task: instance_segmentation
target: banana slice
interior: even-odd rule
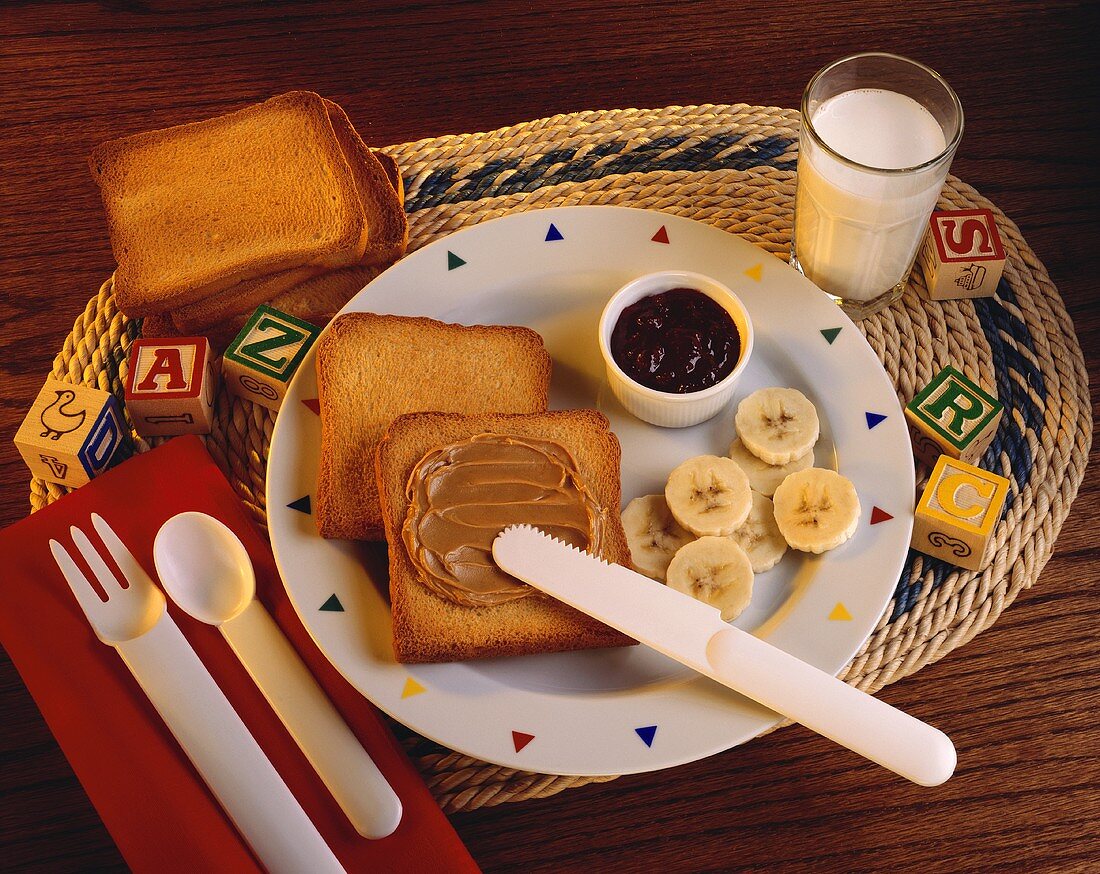
[[[656,580],[664,582],[668,565],[675,553],[683,546],[694,539],[694,535],[682,528],[671,515],[663,495],[649,495],[632,499],[622,513],[622,521],[630,550],[632,562],[636,570]]]
[[[675,555],[669,565],[667,573],[667,585],[719,609],[723,620],[729,621],[737,617],[749,604],[752,592],[753,572],[750,561],[744,550],[728,537],[705,536],[683,546]]]
[[[765,388],[752,393],[739,403],[735,418],[737,432],[746,449],[769,465],[785,465],[807,454],[813,447],[819,436],[819,419],[814,405],[798,390],[789,388]]]
[[[811,467],[814,461],[814,456],[812,450],[786,464],[780,465],[768,464],[746,449],[741,440],[737,438],[731,443],[728,454],[742,469],[746,474],[752,489],[767,497],[771,497],[781,482],[791,473]]]
[[[774,567],[786,552],[788,545],[776,522],[773,510],[773,502],[767,497],[754,491],[752,507],[746,522],[731,535],[731,539],[742,547],[749,559],[754,573],[762,573]]]
[[[699,536],[725,536],[733,533],[747,518],[752,502],[748,478],[742,469],[729,458],[710,455],[703,455],[689,459],[674,469],[667,480],[665,495],[668,507],[676,521],[687,530]]]
[[[856,530],[861,510],[857,493],[851,481],[831,469],[809,468],[789,475],[777,489],[773,498],[775,519],[781,532],[790,546],[801,551],[820,553],[835,548],[849,539]]]

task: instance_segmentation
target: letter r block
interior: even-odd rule
[[[108,469],[118,457],[127,433],[118,400],[110,393],[86,386],[67,383],[52,379],[47,380],[15,436],[15,444],[34,476],[69,487],[78,487]]]
[[[993,213],[987,209],[933,212],[929,220],[928,232],[920,257],[923,272],[930,298],[936,300],[987,297],[993,296],[1001,278],[1006,258]]]
[[[982,568],[985,549],[1003,510],[1010,482],[1005,478],[948,456],[940,456],[932,472],[916,508],[911,544],[913,549],[976,572]]]
[[[260,305],[225,351],[222,366],[227,387],[235,394],[260,404],[274,411],[278,411],[292,377],[321,331],[316,326],[266,305]]]
[[[953,367],[948,365],[906,406],[904,413],[910,429],[915,455],[930,468],[941,454],[973,463],[979,460],[992,440],[1003,413],[1003,404]]]
[[[125,387],[125,401],[136,431],[143,436],[161,436],[191,433],[208,434],[212,427],[217,375],[210,346],[205,337],[183,337],[179,338],[143,338],[133,341]]]

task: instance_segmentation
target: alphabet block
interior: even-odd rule
[[[144,436],[160,436],[192,433],[201,434],[209,433],[212,427],[217,375],[214,367],[209,343],[205,337],[159,338],[142,338],[133,342],[125,391],[125,401],[136,430]]]
[[[70,487],[83,485],[108,468],[116,457],[125,437],[124,421],[117,399],[110,393],[86,386],[69,384],[51,378],[47,380],[15,436],[16,446],[34,476]]]
[[[916,508],[911,544],[914,549],[967,569],[976,571],[981,569],[986,547],[1004,506],[1010,482],[1005,478],[948,456],[941,456],[935,466]]]
[[[909,425],[915,455],[928,466],[933,465],[941,454],[973,463],[979,460],[995,434],[1004,409],[1001,403],[953,367],[948,365],[906,406],[904,413]]]
[[[316,326],[266,305],[260,305],[225,351],[222,366],[227,388],[235,394],[253,401],[275,411],[279,409],[291,379],[321,331]]]
[[[921,264],[931,300],[942,300],[993,296],[1001,279],[1006,257],[992,211],[987,209],[932,212],[927,237],[921,253]]]

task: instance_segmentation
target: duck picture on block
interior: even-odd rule
[[[59,440],[63,435],[79,429],[84,423],[87,414],[85,409],[72,410],[71,406],[77,397],[73,390],[55,390],[56,399],[40,413],[40,421],[44,429],[40,436],[55,440]]]

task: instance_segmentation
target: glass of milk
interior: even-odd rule
[[[802,97],[800,147],[791,263],[839,303],[854,318],[862,318],[891,304],[901,296],[963,131],[963,113],[957,95],[935,71],[912,60],[886,53],[863,53],[841,59],[820,70],[809,83]]]

